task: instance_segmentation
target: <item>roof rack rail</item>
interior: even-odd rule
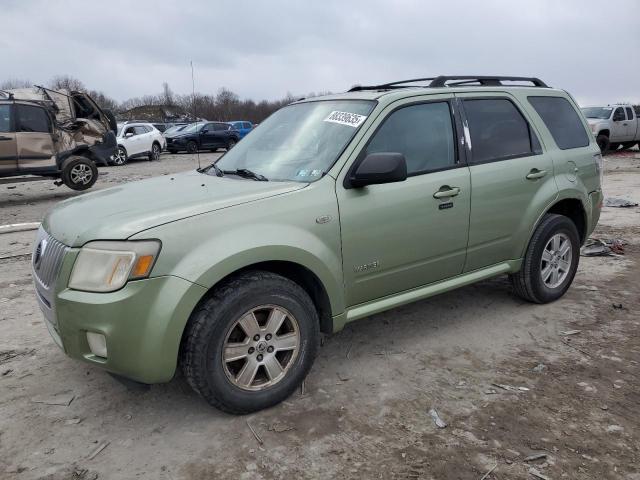
[[[502,81],[529,82],[535,87],[548,88],[548,86],[540,79],[533,77],[499,76],[482,76],[466,75],[464,76],[443,76],[413,79],[397,81],[378,85],[368,86],[357,85],[348,90],[349,92],[369,90],[388,90],[411,87],[408,85],[404,85],[409,83],[424,82],[430,82],[424,87],[434,88],[438,88],[450,86],[462,86],[472,84],[478,84],[481,86],[505,86]]]

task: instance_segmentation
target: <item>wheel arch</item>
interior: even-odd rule
[[[577,229],[580,237],[581,244],[585,243],[588,222],[587,213],[583,203],[579,198],[563,198],[554,203],[544,214],[558,214],[569,218],[573,222]]]
[[[608,129],[601,129],[603,130],[599,130],[596,136],[603,135],[610,137],[610,130]]]

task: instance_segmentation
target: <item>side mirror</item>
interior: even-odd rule
[[[124,138],[130,138],[134,136],[134,133],[133,132],[129,132],[124,135]]]
[[[400,153],[392,153],[382,152],[367,155],[354,171],[349,178],[349,185],[353,188],[360,188],[369,185],[390,183],[403,181],[407,179],[407,170],[406,161],[404,155]]]

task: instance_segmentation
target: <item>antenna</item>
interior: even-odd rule
[[[197,126],[196,106],[195,87],[194,72],[193,61],[190,61],[192,78],[192,92],[193,110],[194,122],[195,120]],[[197,156],[198,168],[200,171],[201,167],[199,152],[199,149],[197,149],[196,154]]]

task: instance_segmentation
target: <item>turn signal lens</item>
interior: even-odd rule
[[[132,278],[146,277],[150,272],[153,263],[154,257],[151,255],[145,255],[139,257],[131,273]]]

